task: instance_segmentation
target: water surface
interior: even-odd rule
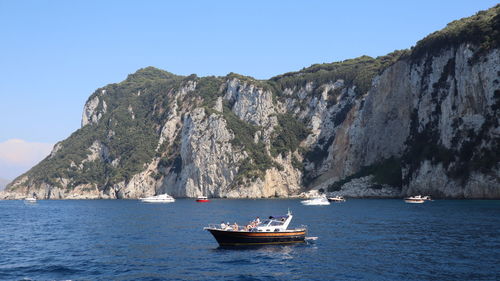
[[[40,201],[35,204],[26,204],[21,201],[0,201],[0,280],[215,280],[491,280],[500,279],[500,201],[435,201],[422,204],[407,204],[400,200],[353,200],[328,206],[302,206],[298,200],[214,200],[209,203],[199,203],[186,199],[167,204],[147,204],[132,200],[84,200]],[[285,214],[289,207],[295,215],[292,225],[308,224],[309,236],[319,237],[315,244],[283,246],[270,246],[254,249],[220,249],[211,235],[202,229],[207,223],[218,223],[223,220],[242,224],[258,216]]]

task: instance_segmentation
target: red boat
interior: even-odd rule
[[[210,202],[210,200],[205,196],[199,196],[196,200],[196,202]]]

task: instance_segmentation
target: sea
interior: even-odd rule
[[[336,203],[329,206],[303,206],[299,200],[277,199],[246,200],[214,199],[208,203],[197,203],[191,199],[179,199],[174,203],[159,204],[143,203],[136,200],[41,200],[31,205],[18,200],[0,202],[0,280],[500,280],[500,200],[439,200],[418,204],[409,204],[397,199],[350,199],[343,203]],[[291,226],[307,225],[309,237],[317,237],[316,241],[298,245],[270,246],[255,248],[220,248],[211,234],[202,228],[210,223],[237,222],[240,226],[254,219],[287,214],[288,209],[295,215]]]

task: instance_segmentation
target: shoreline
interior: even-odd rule
[[[118,201],[120,200],[129,201],[139,200],[141,198],[51,198],[47,199],[46,198],[42,199],[37,199],[37,201],[68,201],[89,200]],[[281,197],[259,198],[224,198],[219,197],[215,198],[208,198],[211,200],[271,200],[305,200],[311,198],[295,197]],[[442,197],[433,197],[431,201],[440,201],[444,200],[461,201],[459,200],[468,201],[496,201],[500,200],[500,198],[464,198]],[[371,197],[345,197],[345,199],[350,200],[403,200],[407,197]],[[0,198],[0,201],[23,201],[24,197],[22,198]],[[176,197],[175,200],[196,200],[196,197]]]

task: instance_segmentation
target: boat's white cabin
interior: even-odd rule
[[[305,227],[299,228],[300,229],[289,230],[288,227],[292,220],[293,216],[290,211],[284,216],[271,216],[255,225],[256,221],[251,221],[248,225],[244,226],[232,225],[228,223],[227,224],[223,222],[220,224],[209,224],[209,226],[204,228],[206,229],[220,230],[227,231],[232,231],[255,232],[281,232],[301,230],[305,229]]]
[[[256,227],[251,230],[251,231],[262,232],[277,232],[286,231],[293,217],[294,216],[290,213],[289,212],[286,216],[274,217],[268,217],[270,218],[263,221]]]

